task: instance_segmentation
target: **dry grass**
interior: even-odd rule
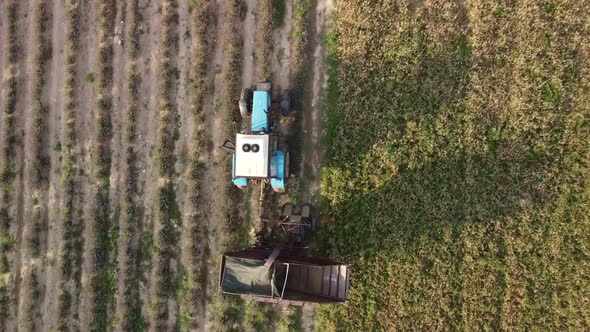
[[[587,77],[590,67],[588,8],[579,1],[562,3],[528,1],[494,3],[486,1],[464,2],[427,1],[422,4],[339,1],[330,46],[329,116],[327,164],[322,181],[322,192],[326,200],[323,213],[327,221],[321,243],[330,255],[352,263],[352,287],[347,305],[320,309],[320,327],[330,330],[430,330],[450,329],[587,330],[590,323],[587,316],[590,244],[589,141],[589,87]]]

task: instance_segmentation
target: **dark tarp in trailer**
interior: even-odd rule
[[[276,263],[269,269],[264,266],[265,261],[251,259],[226,256],[221,285],[223,292],[227,293],[243,295],[250,295],[281,298],[283,293],[286,279],[287,269],[286,264]]]

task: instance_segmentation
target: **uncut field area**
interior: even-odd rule
[[[350,298],[346,305],[319,308],[318,328],[355,331],[384,330],[586,330],[590,328],[590,81],[590,7],[583,1],[355,1],[336,1],[329,39],[326,155],[321,184],[324,222],[320,244],[329,256],[339,258],[352,264]]]

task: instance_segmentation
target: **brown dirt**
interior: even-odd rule
[[[11,227],[11,233],[15,242],[14,254],[11,267],[14,279],[14,285],[15,313],[14,328],[20,328],[21,322],[19,314],[25,312],[21,294],[23,280],[28,268],[22,264],[30,261],[26,253],[23,261],[23,252],[28,251],[25,235],[26,226],[24,221],[25,205],[25,199],[27,195],[25,183],[28,179],[26,168],[27,158],[25,150],[25,131],[29,110],[28,103],[24,102],[30,97],[30,83],[32,75],[32,55],[36,49],[34,45],[34,33],[32,32],[33,20],[32,10],[33,6],[30,2],[20,2],[18,6],[17,39],[19,46],[16,75],[17,79],[17,102],[15,112],[15,133],[16,137],[15,172],[13,183],[15,191],[12,197],[14,209],[14,218]]]
[[[112,91],[113,101],[113,114],[112,121],[113,129],[112,152],[111,182],[110,199],[113,212],[113,223],[121,228],[121,221],[123,197],[125,189],[125,177],[124,171],[126,167],[125,156],[125,150],[126,146],[124,137],[127,115],[127,110],[129,106],[129,96],[127,90],[127,81],[129,73],[128,63],[129,53],[127,45],[128,29],[128,17],[131,5],[127,2],[118,4],[113,39],[113,87]],[[112,255],[117,258],[119,275],[123,276],[126,272],[122,263],[122,258],[125,253],[123,248],[120,245]],[[123,278],[119,277],[117,280],[117,289],[121,291],[122,287]],[[114,321],[118,321],[118,307],[116,307]],[[123,13],[122,8],[123,5],[127,6],[126,13]],[[119,235],[120,240],[124,235],[120,230]],[[122,294],[118,293],[117,299],[122,298]]]
[[[327,86],[327,74],[325,68],[325,54],[326,50],[323,42],[326,32],[328,19],[333,6],[331,0],[317,1],[312,14],[311,25],[309,28],[309,35],[310,45],[308,57],[310,78],[308,81],[306,100],[303,115],[303,160],[302,175],[304,182],[304,200],[314,204],[319,203],[320,189],[322,155],[321,139],[324,134],[324,115],[322,112],[322,98],[325,94]]]
[[[254,80],[256,71],[255,66],[256,28],[257,28],[256,15],[256,9],[258,5],[258,0],[244,0],[243,3],[245,15],[242,25],[242,39],[243,43],[242,50],[242,79],[241,88],[250,88],[255,84]]]
[[[318,0],[312,12],[310,28],[308,27],[310,44],[308,58],[308,62],[310,77],[307,83],[303,116],[303,144],[302,171],[303,185],[305,189],[302,193],[302,201],[307,202],[315,206],[319,204],[321,194],[320,189],[322,159],[323,149],[321,145],[321,140],[324,134],[325,116],[323,112],[322,99],[326,92],[328,78],[325,66],[326,47],[323,41],[326,35],[328,22],[334,3],[330,0]],[[313,313],[314,305],[305,305],[302,309],[302,326],[305,331],[312,331],[314,327]],[[316,219],[321,222],[316,214]]]
[[[85,222],[90,221],[91,199],[91,192],[90,177],[94,172],[91,152],[96,141],[95,135],[96,131],[96,82],[92,83],[85,82],[85,76],[90,73],[97,77],[98,23],[98,4],[89,0],[84,0],[80,3],[80,20],[81,24],[77,57],[76,87],[75,91],[77,106],[75,115],[76,119],[78,147],[77,155],[80,172],[77,184],[80,197],[80,218]],[[74,299],[73,307],[78,309],[79,320],[73,326],[87,326],[86,321],[90,307],[88,296],[85,292],[88,288],[88,282],[86,278],[90,270],[89,251],[90,228],[88,225],[84,228],[83,235],[85,242],[85,248],[82,272],[82,293],[76,290],[72,292]],[[80,305],[75,306],[78,300]]]
[[[181,236],[181,262],[188,268],[189,264],[190,240],[189,236],[191,228],[188,221],[189,213],[190,209],[186,205],[190,203],[186,194],[188,181],[185,181],[188,171],[190,159],[190,143],[193,139],[195,131],[191,113],[191,99],[189,93],[189,86],[191,63],[190,64],[191,56],[190,13],[188,7],[188,2],[181,2],[178,9],[179,15],[179,53],[178,60],[179,80],[177,98],[178,111],[180,120],[179,137],[176,148],[178,158],[176,163],[177,171],[179,175],[177,184],[178,194],[177,198],[178,200],[180,211],[184,211]]]
[[[61,222],[55,222],[61,220],[62,213],[61,206],[61,195],[62,191],[61,180],[61,153],[55,147],[61,145],[62,129],[62,114],[64,107],[64,87],[66,47],[66,28],[65,9],[61,1],[53,1],[53,5],[47,8],[52,12],[53,21],[50,39],[51,41],[52,57],[48,66],[49,73],[47,81],[49,96],[49,112],[48,123],[50,168],[47,207],[48,223],[45,236],[45,255],[44,259],[53,264],[44,264],[44,269],[39,271],[39,281],[44,289],[44,294],[40,309],[41,315],[41,326],[52,326],[56,323],[59,288],[60,272],[58,260],[63,231]]]

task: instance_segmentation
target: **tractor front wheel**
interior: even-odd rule
[[[289,169],[290,165],[289,160],[289,152],[286,152],[285,155],[284,171],[284,175],[285,181],[286,182],[289,176]]]
[[[280,103],[282,116],[287,117],[290,115],[290,95],[289,90],[285,89],[281,91],[281,101]]]

